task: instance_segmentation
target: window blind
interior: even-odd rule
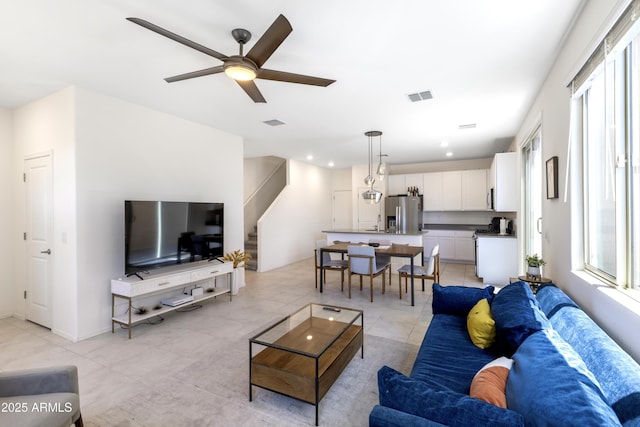
[[[632,0],[601,42],[597,46],[594,51],[569,84],[573,92],[579,90],[604,61],[607,56],[622,45],[626,46],[633,36],[638,32],[640,21],[640,0]]]

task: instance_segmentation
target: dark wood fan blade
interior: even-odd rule
[[[236,81],[240,86],[255,103],[266,103],[266,101],[257,87],[254,81]]]
[[[292,32],[292,28],[289,22],[283,15],[279,15],[272,24],[246,55],[246,57],[251,60],[260,68],[274,52],[278,47],[287,37]]]
[[[227,58],[227,56],[216,51],[199,44],[174,33],[140,18],[128,17],[126,19],[148,29],[175,41],[182,44],[218,59],[223,60]]]
[[[278,81],[319,86],[325,87],[335,82],[335,80],[328,79],[292,73],[266,69],[260,69],[257,74],[257,78]]]
[[[187,73],[166,78],[165,79],[166,82],[170,83],[198,77],[220,73],[224,71],[223,64],[218,66],[209,68]]]

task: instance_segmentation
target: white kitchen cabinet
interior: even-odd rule
[[[425,258],[429,258],[434,246],[440,244],[440,256],[443,261],[451,261],[465,263],[473,263],[474,259],[474,250],[473,231],[439,230],[428,230],[423,235],[423,240],[424,254]]]
[[[424,188],[424,182],[422,173],[415,174],[409,174],[405,175],[405,193],[408,187],[418,187],[418,194],[423,194]]]
[[[468,170],[462,171],[462,210],[471,211],[482,211],[488,209],[487,200],[487,169],[479,169],[477,170]]]
[[[443,180],[442,172],[432,172],[423,174],[423,181],[424,185],[423,194],[423,211],[438,211],[442,210],[442,178]]]
[[[485,235],[479,235],[476,241],[477,252],[476,267],[478,277],[483,279],[483,283],[500,286],[504,286],[510,283],[510,278],[517,277],[518,271],[518,264],[517,239],[513,237],[505,237]]]
[[[456,261],[472,263],[474,262],[475,254],[475,242],[473,239],[474,231],[455,231],[454,234],[455,256]]]
[[[423,194],[424,184],[423,177],[423,173],[417,173],[415,174],[407,174],[391,175],[388,177],[387,190],[387,195],[392,195],[407,194],[408,187],[417,187],[419,194]]]
[[[448,171],[446,172],[442,172],[442,210],[447,211],[457,211],[462,210],[462,171]]]
[[[393,195],[406,194],[407,190],[405,175],[390,175],[386,178],[387,180],[387,195]]]
[[[517,211],[518,204],[517,195],[517,188],[519,181],[517,178],[517,152],[509,152],[507,153],[497,153],[494,158],[491,168],[489,181],[494,191],[494,210],[498,212],[513,212]]]

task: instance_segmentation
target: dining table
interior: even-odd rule
[[[415,257],[422,254],[424,250],[422,246],[396,245],[382,245],[374,247],[376,255],[387,255],[391,257],[410,258],[411,271],[414,271]],[[345,242],[337,242],[320,248],[320,255],[319,292],[323,293],[324,274],[323,261],[324,257],[324,253],[338,253],[344,256],[348,251],[348,246],[359,245],[355,243]],[[411,287],[411,306],[415,306],[414,279],[413,274],[410,279]],[[420,256],[422,266],[424,266],[424,257]],[[424,279],[422,279],[423,292],[424,290]],[[361,245],[368,245],[366,244],[358,244]]]

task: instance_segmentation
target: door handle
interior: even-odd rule
[[[542,217],[537,218],[536,227],[538,234],[542,234],[541,225],[542,221]]]
[[[47,251],[41,251],[40,253],[46,254],[50,255],[51,254],[51,250],[49,249],[45,250]]]

